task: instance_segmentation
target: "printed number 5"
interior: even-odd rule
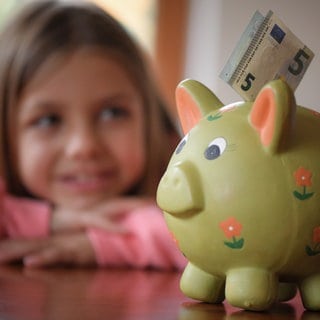
[[[307,60],[310,58],[308,54],[302,49],[300,49],[296,54],[293,60],[294,60],[295,64],[289,66],[288,71],[294,75],[299,75],[303,70],[304,65],[303,64],[302,58],[304,58]]]
[[[250,73],[248,73],[245,79],[245,84],[243,84],[241,85],[241,89],[244,91],[248,91],[251,87],[252,86],[252,82],[255,80],[255,76],[254,76]]]

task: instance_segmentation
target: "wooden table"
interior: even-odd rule
[[[213,320],[278,319],[296,319],[311,320],[320,319],[320,313],[305,312],[298,295],[288,303],[279,304],[267,312],[253,312],[245,311],[232,307],[226,303],[219,305],[211,305],[194,301],[183,296],[179,289],[179,274],[172,272],[142,271],[134,270],[80,269],[63,269],[31,270],[24,269],[19,266],[0,267],[0,320],[74,320],[90,319],[135,320]]]

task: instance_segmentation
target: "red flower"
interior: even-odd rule
[[[316,111],[312,110],[311,109],[312,114],[317,117],[320,117],[320,113]]]
[[[316,227],[315,227],[313,231],[313,241],[315,244],[320,243],[320,226]]]
[[[241,234],[242,228],[242,226],[235,218],[231,217],[226,220],[220,223],[220,227],[223,231],[224,232],[226,237],[229,238],[231,238],[242,235]]]
[[[311,186],[312,184],[311,180],[312,174],[311,172],[306,169],[302,167],[300,167],[294,174],[294,176],[296,180],[296,184],[299,186]]]

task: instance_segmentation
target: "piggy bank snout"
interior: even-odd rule
[[[202,186],[201,186],[199,173],[196,167],[190,162],[180,162],[168,168],[161,180],[158,187],[157,194],[157,202],[160,208],[167,213],[174,215],[189,214],[193,214],[202,210],[203,208],[203,197]]]

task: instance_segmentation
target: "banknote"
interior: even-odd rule
[[[263,85],[272,80],[280,78],[285,80],[294,91],[297,87],[314,57],[314,53],[270,10],[265,17],[258,11],[255,12],[234,50],[220,74],[220,78],[226,82],[232,87],[246,100],[253,101]]]

